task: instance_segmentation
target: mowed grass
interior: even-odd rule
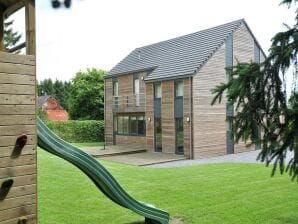
[[[181,220],[185,224],[218,224],[240,224],[245,223],[250,224],[254,223],[261,224],[298,224],[298,183],[292,182],[287,175],[282,176],[277,175],[271,179],[270,174],[271,169],[257,164],[213,164],[176,168],[150,168],[130,166],[109,162],[102,162],[127,191],[138,200],[153,204],[157,207],[169,211],[172,217],[177,220]],[[40,149],[38,149],[38,198],[39,224],[83,224],[87,223],[110,224],[136,223],[144,220],[142,218],[129,210],[116,205],[104,196],[86,176],[75,167],[63,160]]]

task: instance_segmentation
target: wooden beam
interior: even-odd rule
[[[4,14],[3,16],[4,11],[2,5],[0,5],[0,51],[5,51],[4,42],[3,43],[4,35]]]
[[[36,55],[36,41],[35,22],[35,0],[27,0],[25,6],[26,25],[26,53],[29,55]]]

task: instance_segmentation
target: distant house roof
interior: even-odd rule
[[[149,81],[167,79],[181,76],[194,75],[225,41],[229,35],[230,35],[243,23],[247,26],[243,18],[242,19],[204,30],[183,36],[135,49],[127,56],[108,72],[105,78],[142,71],[151,71],[145,80]]]
[[[43,96],[39,96],[37,99],[37,107],[40,108],[44,105],[51,96],[49,95],[45,95]]]

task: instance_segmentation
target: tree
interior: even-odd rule
[[[39,83],[37,87],[37,91],[39,96],[44,95],[53,95],[54,93],[54,91],[53,82],[51,78],[47,78],[49,79],[45,79]]]
[[[293,179],[298,179],[298,94],[297,85],[298,63],[297,57],[298,45],[298,11],[296,10],[295,25],[292,27],[288,26],[286,31],[277,33],[272,40],[272,44],[269,50],[269,55],[263,63],[259,64],[251,62],[249,63],[239,63],[235,66],[231,68],[227,68],[227,72],[230,76],[230,80],[226,83],[222,83],[212,90],[215,95],[212,104],[220,102],[223,95],[226,94],[228,102],[235,105],[236,114],[232,119],[232,130],[236,142],[242,140],[248,144],[260,144],[262,149],[258,157],[260,161],[264,162],[268,165],[273,163],[272,176],[278,167],[281,173],[288,172]],[[286,87],[286,81],[285,77],[292,68],[294,69],[294,77],[292,90],[290,100],[287,102]],[[285,164],[285,158],[288,151],[293,152],[293,157],[288,164]],[[283,0],[281,4],[285,4],[290,7],[292,2],[296,2],[298,0]]]
[[[45,95],[50,95],[55,98],[64,109],[68,110],[68,101],[70,97],[71,87],[71,83],[66,81],[63,81],[65,82],[56,79],[54,83],[51,79],[52,78],[50,78],[42,81],[37,84],[37,90],[38,96]]]
[[[6,49],[12,48],[12,47],[16,46],[16,45],[20,40],[22,35],[17,32],[14,32],[12,28],[10,27],[12,26],[14,21],[12,20],[10,21],[4,22],[4,45]]]
[[[79,71],[72,80],[71,95],[69,102],[69,113],[72,119],[89,120],[93,119],[96,120],[102,120],[104,117],[104,76],[106,72],[102,70],[97,70],[94,68],[88,70],[85,72]]]

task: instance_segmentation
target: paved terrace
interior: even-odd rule
[[[184,160],[188,159],[183,156],[171,154],[157,153],[147,152],[143,145],[133,145],[129,146],[113,145],[114,146],[98,147],[83,147],[84,151],[93,156],[101,159],[102,160],[106,160],[128,164],[132,165],[143,166],[163,163]]]
[[[190,160],[183,156],[171,154],[157,153],[147,152],[144,146],[139,145],[123,146],[118,146],[112,146],[100,147],[84,147],[84,150],[88,153],[103,160],[107,160],[127,164],[140,166],[155,167],[176,167],[202,164],[213,163],[261,163],[256,160],[260,150],[253,151],[240,153],[206,158],[193,160]],[[288,153],[286,160],[286,164],[291,159],[294,153]]]

